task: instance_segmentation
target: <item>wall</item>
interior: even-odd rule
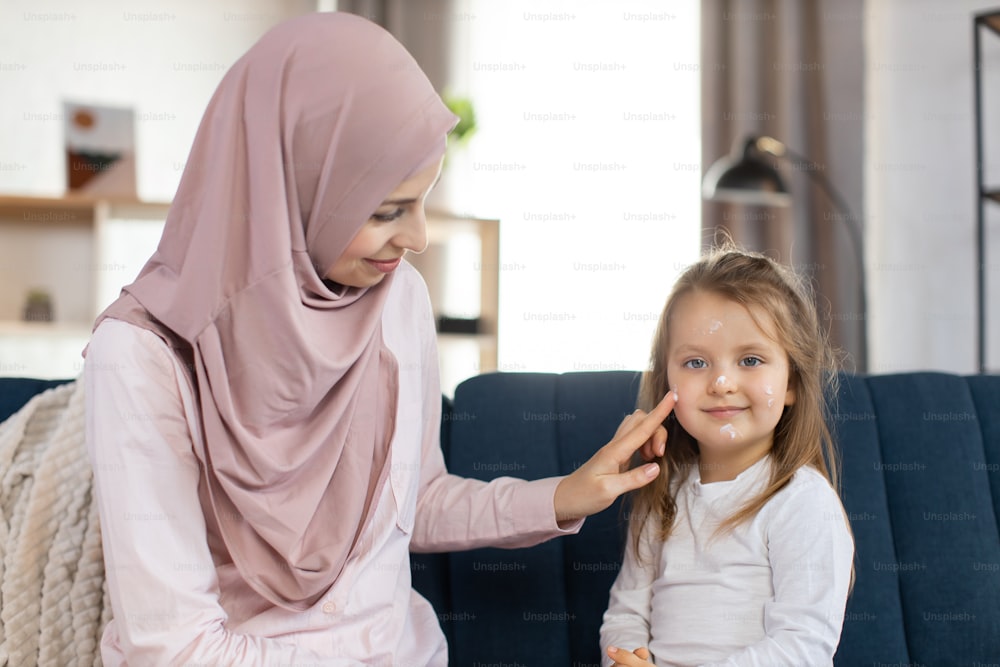
[[[871,325],[872,371],[877,372],[935,369],[964,373],[975,372],[975,251],[976,187],[973,85],[972,15],[996,7],[996,0],[950,0],[946,3],[927,0],[868,0],[865,17],[867,58],[866,95],[867,126],[865,183]],[[984,68],[989,94],[985,116],[990,135],[985,160],[995,186],[1000,183],[1000,36],[985,37],[991,48]],[[988,263],[992,287],[989,344],[993,351],[990,368],[1000,371],[1000,217],[993,208],[990,223],[992,233]]]
[[[62,100],[130,106],[136,109],[137,189],[142,199],[167,201],[173,196],[201,115],[214,88],[230,65],[269,27],[287,17],[313,10],[317,3],[303,0],[220,0],[209,3],[192,0],[135,3],[122,0],[89,0],[85,3],[68,0],[8,0],[0,5],[0,114],[0,192],[61,195],[65,189]]]

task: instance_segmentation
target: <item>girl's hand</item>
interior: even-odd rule
[[[644,459],[647,452],[654,453],[665,449],[666,431],[662,424],[676,402],[673,392],[669,392],[648,415],[638,411],[624,419],[611,442],[602,447],[583,465],[560,481],[555,491],[554,502],[557,522],[575,521],[604,510],[612,504],[620,494],[645,486],[659,474],[659,464],[650,463],[627,471],[627,466],[633,454],[642,446]]]
[[[639,647],[633,652],[614,647],[608,647],[608,656],[615,660],[614,667],[634,667],[651,666],[654,664],[649,661],[650,655],[649,651],[644,647]]]

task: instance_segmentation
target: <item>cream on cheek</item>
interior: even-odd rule
[[[773,398],[774,394],[773,386],[767,385],[764,388],[764,393],[769,397],[767,401],[767,405],[769,408],[774,406],[775,399]]]

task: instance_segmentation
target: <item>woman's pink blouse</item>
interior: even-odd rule
[[[361,537],[361,545],[327,593],[311,609],[295,613],[270,604],[247,585],[227,555],[220,538],[206,526],[198,460],[192,447],[200,435],[195,404],[178,362],[157,335],[124,322],[106,319],[95,332],[85,362],[87,414],[86,441],[95,475],[108,583],[114,618],[103,633],[102,656],[106,667],[168,665],[447,665],[447,648],[434,609],[411,588],[409,551],[457,550],[484,546],[523,547],[579,530],[580,522],[562,530],[556,523],[552,499],[559,477],[530,482],[505,477],[488,483],[448,475],[439,446],[440,395],[434,322],[422,278],[406,262],[397,271],[383,317],[383,335],[399,364],[400,390],[389,481],[383,488],[374,518]]]

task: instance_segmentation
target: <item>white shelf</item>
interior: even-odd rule
[[[82,351],[90,337],[90,328],[95,318],[118,294],[122,286],[130,282],[155,248],[169,208],[169,203],[72,195],[64,197],[38,197],[23,195],[0,195],[0,376],[21,376],[53,379],[75,377],[82,371]],[[20,322],[28,291],[42,289],[51,296],[54,322]]]
[[[18,336],[53,339],[72,337],[77,337],[81,335],[89,335],[92,322],[29,322],[10,320],[0,320],[0,336]]]
[[[0,323],[0,377],[27,377],[49,379],[63,379],[77,377],[83,370],[82,352],[90,338],[90,326],[86,324],[64,323],[32,323],[4,321]]]
[[[422,275],[427,285],[436,319],[443,316],[478,320],[478,333],[438,333],[442,391],[451,397],[457,384],[470,377],[497,369],[497,351],[499,296],[499,221],[478,219],[431,210],[427,212],[428,248],[420,255],[408,255],[407,259]]]
[[[83,370],[80,353],[88,341],[93,319],[119,295],[121,287],[131,282],[157,246],[170,203],[79,196],[51,197],[0,195],[0,376],[55,378],[76,377]],[[497,332],[499,260],[499,222],[427,211],[429,249],[421,255],[407,256],[427,282],[436,316],[478,318],[479,334],[439,334],[443,392],[450,395],[461,380],[497,368]],[[51,296],[55,322],[20,322],[28,290],[43,289]]]

